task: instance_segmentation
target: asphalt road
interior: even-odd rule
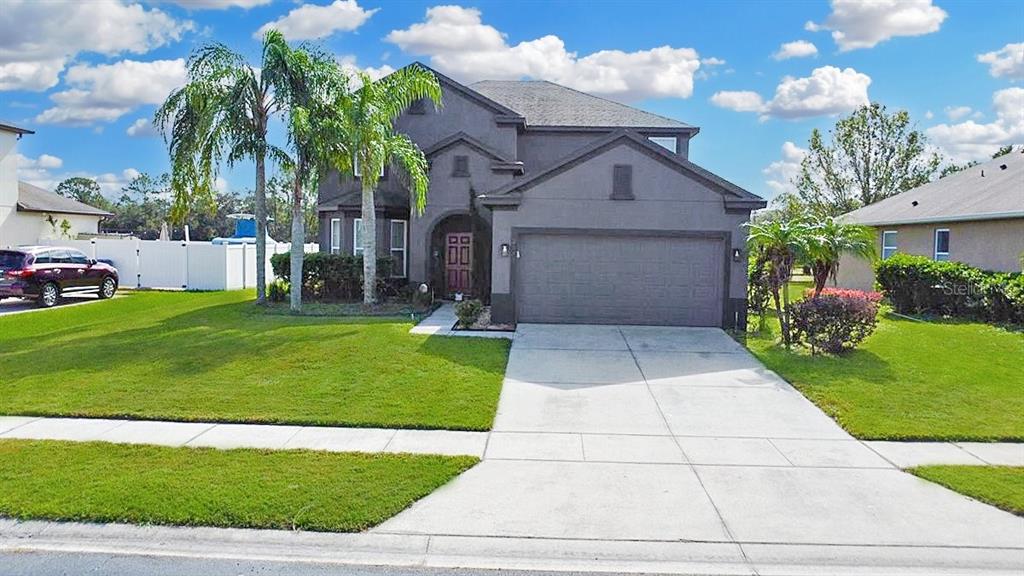
[[[563,576],[581,575],[585,573],[434,569],[430,568],[404,568],[381,566],[365,566],[288,562],[256,562],[195,558],[137,556],[52,552],[0,552],[0,576],[268,576]]]

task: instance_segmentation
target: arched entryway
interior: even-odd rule
[[[472,215],[468,211],[450,214],[438,220],[431,230],[428,254],[428,275],[437,295],[450,299],[459,291],[468,297],[481,299],[486,303],[490,295],[491,232],[489,223],[478,215]]]

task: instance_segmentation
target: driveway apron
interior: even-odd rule
[[[521,324],[514,339],[496,419],[482,463],[375,530],[379,532],[465,536],[716,542],[751,544],[1024,548],[1024,520],[907,474],[865,444],[849,436],[839,426],[721,330],[704,328]]]

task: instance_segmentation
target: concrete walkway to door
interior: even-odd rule
[[[847,566],[873,565],[878,558],[891,558],[890,567],[995,567],[1024,567],[1024,520],[904,473],[873,449],[850,436],[787,383],[767,369],[720,329],[545,325],[520,325],[512,349],[495,425],[481,464],[378,528],[375,532],[497,538],[526,538],[549,541],[656,542],[693,543],[693,553],[715,563],[732,558],[744,565],[847,561]]]

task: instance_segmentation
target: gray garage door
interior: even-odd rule
[[[711,239],[633,236],[528,234],[519,239],[520,257],[516,264],[516,298],[519,322],[633,324],[697,326],[717,326],[721,325],[724,277],[723,262],[724,247],[721,240]]]

